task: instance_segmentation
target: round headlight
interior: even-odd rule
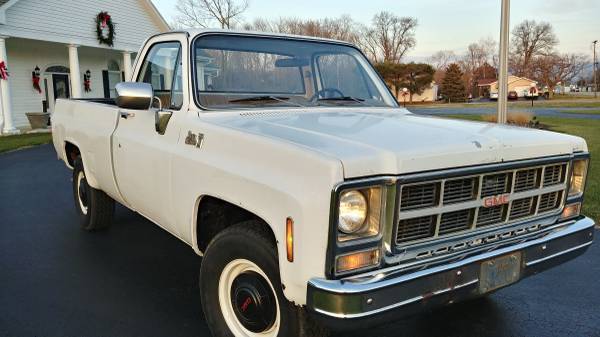
[[[361,229],[367,217],[367,201],[363,194],[358,191],[354,190],[342,193],[340,197],[339,210],[339,216],[338,227],[341,232],[348,234],[354,233]]]

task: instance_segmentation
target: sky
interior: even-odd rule
[[[401,16],[409,16],[417,18],[418,24],[416,31],[417,46],[407,54],[407,58],[415,60],[423,60],[440,50],[451,50],[460,55],[464,52],[469,44],[483,38],[499,39],[500,23],[500,0],[344,0],[249,0],[249,9],[244,13],[243,20],[250,21],[256,18],[276,19],[283,17],[311,18],[338,17],[345,14],[350,15],[355,21],[368,24],[376,13],[386,10]],[[512,0],[510,21],[511,27],[526,19],[550,22],[559,40],[558,50],[562,52],[592,54],[592,40],[600,39],[600,0],[544,0],[538,1]],[[177,13],[175,7],[176,0],[152,0],[166,19],[171,22]]]

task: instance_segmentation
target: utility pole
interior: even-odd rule
[[[507,122],[507,107],[508,85],[508,54],[509,32],[510,2],[510,0],[502,0],[501,18],[500,47],[499,61],[500,65],[498,83],[498,111],[497,122],[504,124]]]
[[[598,91],[598,87],[597,78],[598,78],[597,73],[597,64],[598,64],[596,60],[596,45],[598,42],[598,40],[596,40],[592,42],[593,44],[593,66],[594,86],[594,97],[597,98]]]

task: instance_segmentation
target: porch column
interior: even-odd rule
[[[132,71],[131,56],[131,52],[125,51],[121,53],[123,54],[123,67],[125,79],[125,81],[132,81]]]
[[[0,97],[3,119],[3,125],[2,134],[16,134],[20,132],[14,127],[12,116],[11,98],[9,85],[8,80],[4,80],[0,79]],[[6,42],[7,36],[0,36],[0,62],[4,62],[8,70],[8,65],[6,47]]]
[[[72,44],[68,46],[69,54],[69,66],[70,70],[71,90],[72,98],[82,98],[81,89],[81,74],[79,65],[78,52],[78,45]]]

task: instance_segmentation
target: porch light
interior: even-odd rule
[[[36,67],[34,69],[34,75],[39,78],[41,73],[40,74],[40,69],[36,64]]]
[[[91,76],[91,71],[89,69],[85,72],[85,76],[89,79]]]

